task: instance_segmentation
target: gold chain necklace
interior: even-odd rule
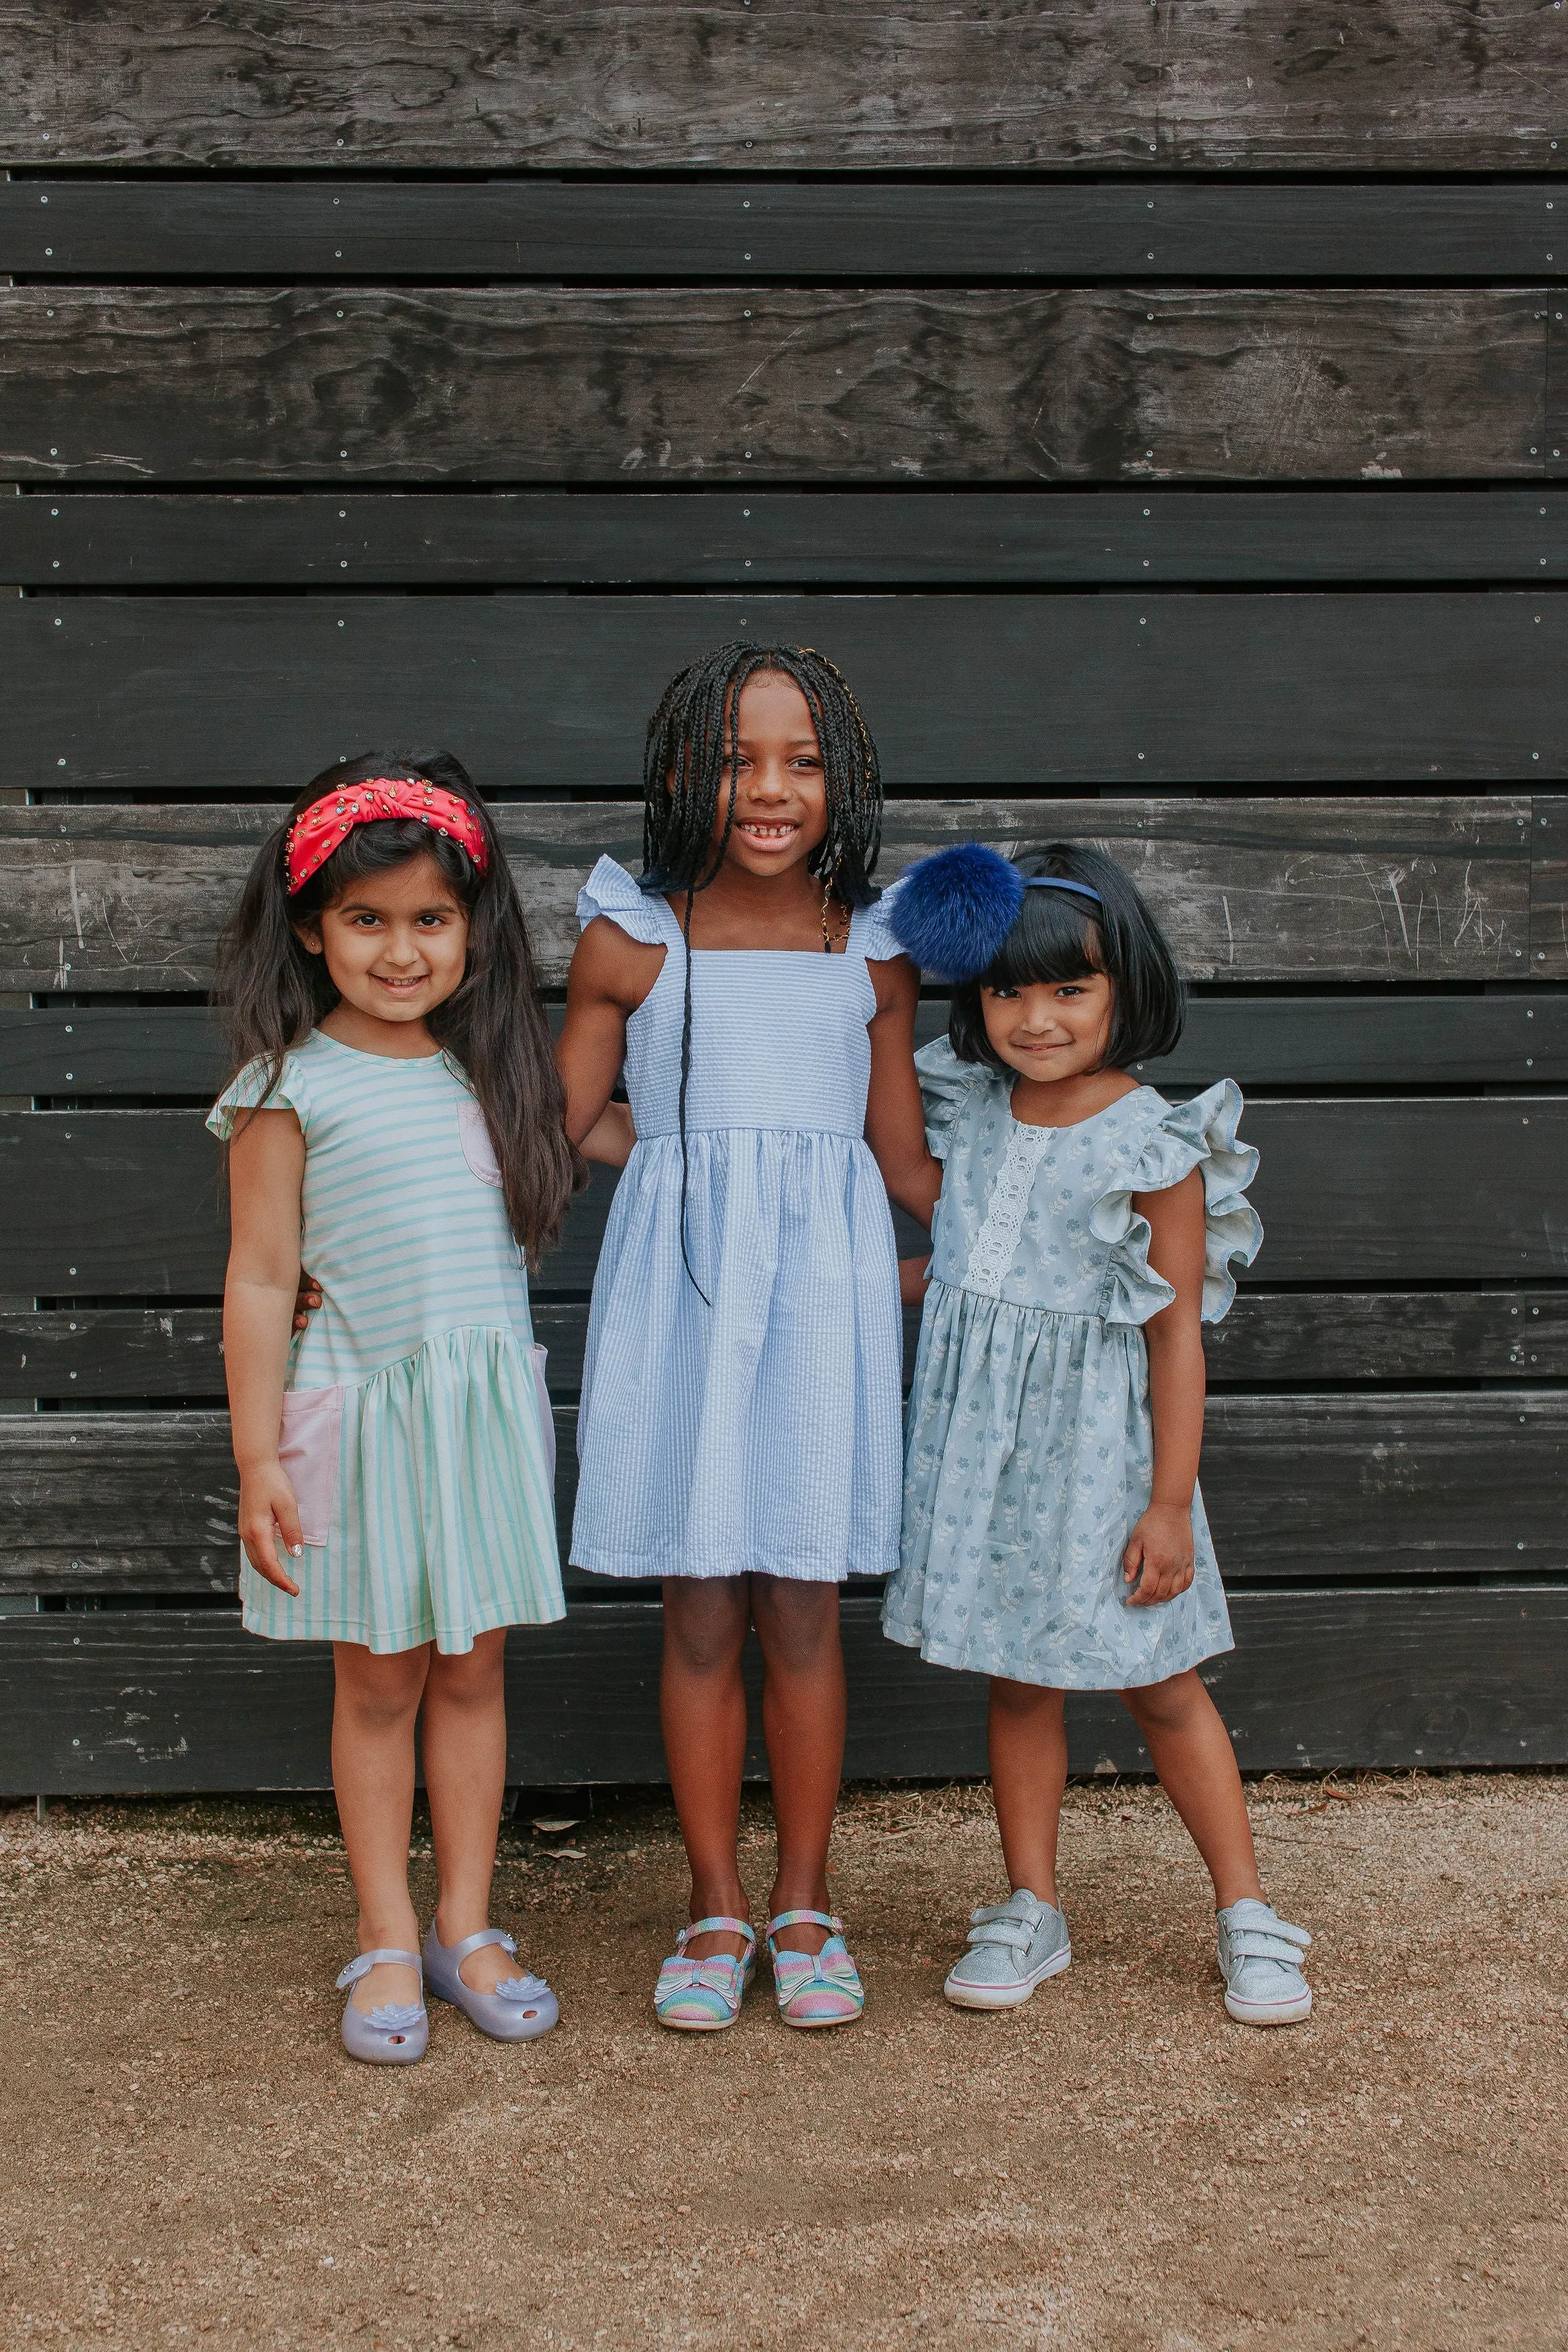
[[[834,951],[834,934],[830,929],[828,917],[829,904],[833,903],[830,884],[824,882],[821,918],[824,952],[830,954]],[[849,918],[846,911],[840,910],[839,928],[847,935]]]

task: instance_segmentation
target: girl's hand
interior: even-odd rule
[[[310,1315],[322,1305],[322,1297],[319,1286],[309,1274],[302,1271],[300,1277],[292,1327],[296,1332],[303,1332],[307,1328]]]
[[[279,1538],[292,1558],[302,1558],[302,1538],[297,1498],[289,1481],[277,1460],[241,1473],[238,1527],[245,1551],[253,1568],[265,1580],[292,1597],[299,1597],[300,1588],[279,1563],[277,1548]]]
[[[624,1169],[637,1140],[629,1103],[611,1100],[594,1126],[583,1139],[578,1148],[586,1160]]]
[[[899,1259],[900,1302],[907,1307],[922,1305],[929,1285],[928,1266],[929,1259],[924,1255]]]
[[[1130,1595],[1130,1606],[1154,1606],[1175,1597],[1191,1586],[1195,1572],[1190,1505],[1185,1510],[1175,1505],[1152,1504],[1137,1522],[1123,1554],[1123,1578],[1136,1588]]]

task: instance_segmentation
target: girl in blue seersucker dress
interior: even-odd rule
[[[882,811],[875,753],[853,698],[833,665],[806,648],[724,645],[674,680],[648,730],[645,874],[600,859],[584,893],[560,1055],[574,1136],[598,1123],[624,1065],[637,1138],[614,1203],[595,1277],[584,1377],[573,1561],[601,1575],[663,1579],[665,1630],[660,1720],[691,1874],[691,1913],[654,1993],[659,2022],[684,2031],[721,2031],[737,2017],[756,1944],[737,1863],[737,1829],[747,1723],[741,1653],[752,1625],[763,1655],[763,1718],[779,1843],[767,1927],[779,2012],[790,2026],[825,2028],[859,2017],[863,1990],[828,1900],[826,1869],[843,1751],[845,1688],[837,1612],[839,1580],[896,1565],[900,1498],[900,1282],[884,1176],[927,1167],[912,1052],[916,975],[888,929],[872,882]]]
[[[1226,1601],[1196,1479],[1205,1387],[1199,1320],[1222,1318],[1235,1295],[1228,1262],[1256,1256],[1262,1230],[1245,1197],[1258,1155],[1237,1140],[1241,1096],[1229,1079],[1178,1107],[1129,1076],[1128,1065],[1170,1052],[1182,1027],[1182,987],[1166,943],[1129,877],[1100,854],[1057,846],[1029,877],[991,850],[967,845],[917,866],[887,901],[892,932],[927,970],[957,983],[948,1038],[917,1055],[932,1157],[942,1163],[929,1288],[908,1419],[901,1563],[885,1595],[884,1631],[934,1663],[991,1677],[990,1755],[998,1822],[1013,1890],[1007,1903],[975,1911],[968,1948],[946,1979],[951,2000],[976,2010],[1016,2006],[1071,1958],[1055,1878],[1058,1822],[1068,1763],[1062,1706],[1067,1689],[1119,1690],[1214,1878],[1226,2009],[1256,2025],[1292,2022],[1310,2009],[1299,1959],[1309,1937],[1279,1919],[1263,1897],[1230,1738],[1195,1669],[1232,1645]]]

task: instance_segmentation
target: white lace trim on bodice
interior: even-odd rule
[[[963,1272],[962,1287],[972,1293],[1000,1299],[1003,1284],[1016,1255],[1038,1168],[1059,1131],[1048,1127],[1029,1126],[1014,1119],[1007,1147],[992,1185],[985,1215],[973,1240]]]

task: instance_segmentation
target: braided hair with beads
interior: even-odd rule
[[[715,880],[728,854],[736,805],[741,694],[750,678],[764,673],[786,677],[798,687],[808,706],[823,761],[827,831],[806,862],[809,872],[823,882],[825,911],[830,897],[850,910],[872,902],[879,895],[870,879],[879,852],[883,801],[878,754],[852,691],[833,661],[815,649],[737,640],[715,647],[672,679],[649,722],[645,760],[644,871],[639,885],[650,896],[683,892],[684,988],[679,1111],[681,1159],[680,1244],[687,1276],[710,1306],[691,1267],[687,1240],[688,1155],[687,1112],[692,1029],[691,926],[695,897]],[[727,793],[721,836],[714,842],[721,790]]]

